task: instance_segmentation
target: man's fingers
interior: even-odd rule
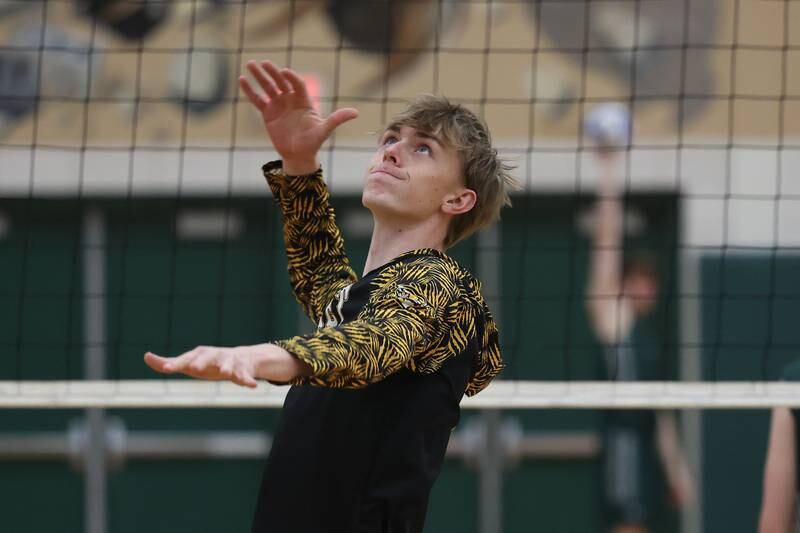
[[[250,373],[247,369],[245,364],[241,361],[237,361],[236,369],[233,377],[233,381],[238,384],[244,386],[251,388],[257,387],[257,382]]]
[[[259,63],[250,60],[247,64],[247,68],[264,91],[268,95],[273,98],[279,95],[279,92],[273,82]]]
[[[354,119],[358,117],[358,111],[354,108],[342,108],[335,111],[325,119],[323,125],[325,132],[326,139],[337,127],[346,122]]]
[[[167,358],[161,357],[151,352],[146,352],[144,359],[145,362],[149,367],[158,372],[165,373],[171,373],[172,371],[165,368],[167,364],[172,358]]]
[[[190,374],[200,377],[216,377],[219,369],[219,363],[220,349],[215,347],[205,347],[194,350],[197,352],[188,365],[187,370]]]
[[[283,87],[288,87],[288,84],[284,80],[276,78],[272,71],[277,72],[277,69],[270,62],[266,61],[261,64],[261,69],[251,70],[251,72],[258,72],[258,79],[259,83],[269,98],[273,99],[279,97],[282,91],[285,92],[289,90]],[[265,69],[269,77],[264,73]]]
[[[244,76],[239,76],[239,84],[242,90],[245,94],[249,100],[257,109],[262,110],[267,103],[267,102],[263,96],[255,91],[248,79]]]
[[[299,96],[304,99],[308,99],[308,93],[306,88],[305,81],[298,75],[290,69],[284,69],[280,71],[290,83],[293,91]]]
[[[279,89],[283,92],[289,92],[293,90],[290,84],[283,75],[282,71],[275,66],[270,60],[265,60],[261,62],[262,68],[268,73]]]
[[[247,365],[230,350],[211,346],[200,346],[174,358],[161,357],[151,352],[146,353],[144,359],[147,365],[158,372],[170,374],[175,373],[183,373],[197,378],[214,379],[227,379],[239,385],[251,388],[256,388],[258,383]]]
[[[253,379],[249,377],[245,377],[241,383],[244,386],[250,388],[257,388],[258,386],[258,382]]]
[[[230,378],[232,382],[238,385],[243,386],[250,388],[257,388],[257,382],[251,378],[241,372],[237,372]]]
[[[231,356],[227,356],[223,361],[220,366],[219,370],[221,377],[226,379],[230,379],[234,376],[235,366],[235,358]]]
[[[186,373],[189,367],[198,356],[204,353],[211,348],[199,346],[182,354],[174,358],[167,363],[166,367],[169,371]]]

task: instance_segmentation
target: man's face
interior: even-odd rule
[[[659,286],[658,282],[653,276],[638,272],[632,272],[626,276],[623,282],[623,291],[625,295],[632,303],[634,311],[637,315],[642,316],[651,312],[654,308],[657,301],[659,290]]]
[[[379,146],[368,167],[362,197],[362,204],[371,210],[376,217],[407,223],[419,222],[434,216],[447,215],[453,198],[466,189],[463,182],[460,158],[456,149],[445,144],[443,139],[420,132],[408,125],[395,130],[387,130],[380,139]]]

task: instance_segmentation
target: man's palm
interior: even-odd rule
[[[270,101],[262,111],[262,116],[264,124],[275,148],[283,157],[290,158],[317,152],[327,137],[324,125],[324,121],[314,109],[294,93],[284,93],[279,97]]]
[[[319,115],[314,109],[304,81],[296,73],[289,69],[279,69],[267,60],[260,64],[250,60],[246,66],[264,92],[257,92],[244,76],[239,78],[240,86],[250,101],[261,113],[265,126],[275,148],[284,160],[310,158],[315,157],[322,144],[337,126],[356,117],[358,113],[355,109],[349,108],[338,109],[326,118]]]

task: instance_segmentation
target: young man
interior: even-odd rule
[[[293,71],[265,63],[248,62],[248,69],[264,92],[259,92],[242,76],[240,87],[262,115],[265,127],[282,160],[266,164],[262,169],[283,215],[290,278],[296,297],[318,328],[313,334],[260,345],[229,348],[199,347],[171,360],[148,353],[144,359],[154,370],[208,379],[228,379],[253,388],[259,379],[291,384],[265,469],[253,527],[254,532],[421,532],[430,491],[441,467],[451,430],[459,420],[459,400],[482,390],[503,368],[495,323],[482,297],[478,281],[444,253],[447,248],[498,218],[512,184],[509,169],[499,160],[484,126],[470,111],[437,97],[420,97],[388,125],[367,170],[362,200],[374,217],[374,231],[361,279],[348,264],[316,153],[335,127],[358,116],[355,109],[339,109],[324,119],[315,113],[303,82]]]
[[[602,370],[605,379],[620,381],[663,380],[658,359],[659,348],[643,326],[645,318],[654,308],[658,298],[659,284],[654,262],[645,256],[635,258],[623,266],[624,216],[618,168],[619,154],[599,152],[598,161],[601,166],[601,179],[595,211],[594,240],[592,247],[586,303],[590,323],[604,351]],[[671,412],[657,412],[642,410],[614,410],[604,413],[603,442],[603,504],[610,531],[614,533],[646,533],[653,520],[653,488],[659,461],[675,503],[683,507],[694,500],[694,484],[679,443],[676,416]]]
[[[764,470],[762,502],[758,533],[793,533],[798,531],[797,513],[800,484],[799,462],[800,450],[797,427],[800,422],[800,411],[786,407],[777,407],[772,410],[770,434]],[[791,363],[784,368],[782,378],[787,381],[800,381],[800,359]]]

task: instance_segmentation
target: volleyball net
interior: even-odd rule
[[[441,94],[472,109],[487,122],[495,145],[523,186],[499,222],[449,251],[482,281],[484,295],[498,322],[506,370],[485,391],[462,402],[466,412],[452,436],[427,516],[426,531],[599,531],[603,522],[595,488],[605,453],[606,418],[634,408],[655,425],[652,410],[677,410],[681,444],[696,485],[696,502],[679,517],[682,532],[754,530],[769,424],[768,407],[800,407],[800,387],[787,371],[800,355],[800,2],[768,0],[0,0],[0,460],[5,529],[24,531],[245,531],[249,526],[252,500],[287,388],[262,384],[250,391],[225,383],[158,377],[142,362],[145,351],[173,356],[199,345],[238,346],[312,332],[315,325],[301,314],[288,284],[280,215],[261,176],[260,165],[277,157],[249,103],[238,92],[236,81],[248,59],[268,59],[299,72],[321,114],[346,105],[360,109],[359,119],[341,126],[321,149],[321,161],[351,262],[358,272],[366,257],[373,221],[359,201],[365,168],[386,122],[419,93]],[[653,531],[677,531],[668,515]],[[598,142],[611,145],[613,156],[598,153]]]
[[[438,93],[471,107],[486,120],[499,150],[524,186],[497,226],[456,247],[452,253],[484,282],[484,293],[499,322],[507,367],[503,381],[464,405],[486,407],[683,407],[764,406],[797,403],[794,385],[774,383],[799,353],[800,237],[800,6],[793,2],[740,0],[697,2],[678,0],[516,1],[441,0],[383,1],[51,1],[3,1],[0,13],[0,406],[37,406],[187,405],[191,396],[204,405],[279,405],[280,392],[243,393],[224,385],[175,383],[151,376],[140,358],[147,349],[172,356],[196,345],[241,345],[310,331],[311,324],[299,314],[287,284],[279,215],[260,175],[260,164],[275,157],[259,119],[235,87],[246,60],[267,58],[300,72],[322,114],[341,106],[357,106],[361,118],[339,128],[323,148],[322,161],[353,265],[364,262],[372,221],[359,202],[363,170],[385,122],[418,93]],[[603,367],[609,356],[591,319],[589,285],[597,249],[598,203],[605,168],[587,134],[586,116],[607,102],[621,104],[631,114],[630,133],[611,172],[618,174],[622,222],[616,251],[621,276],[631,272],[650,284],[653,305],[613,350],[633,349],[648,368],[626,378]]]

